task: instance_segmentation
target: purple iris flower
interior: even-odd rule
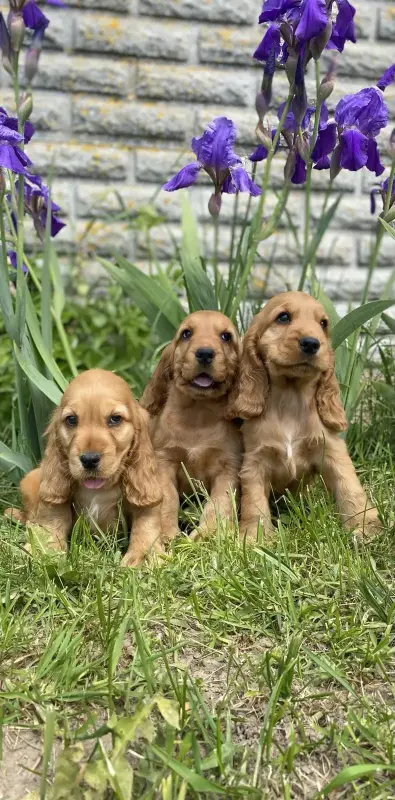
[[[9,117],[5,109],[0,106],[0,125],[7,127],[12,130],[18,132],[18,119],[15,117]],[[24,126],[24,141],[26,145],[35,133],[35,129],[31,122],[27,121]]]
[[[236,128],[232,120],[225,117],[217,117],[210,123],[201,137],[192,139],[191,146],[198,160],[185,166],[174,177],[164,184],[163,189],[167,191],[173,191],[191,186],[197,179],[200,170],[203,169],[210,177],[214,185],[214,196],[218,198],[223,193],[236,193],[240,191],[247,191],[253,196],[259,195],[262,191],[251,179],[242,166],[242,160],[234,152],[233,148],[236,137]],[[216,204],[219,211],[220,203],[218,199]],[[215,205],[211,202],[211,209]]]
[[[19,174],[26,174],[26,167],[31,165],[32,162],[20,148],[19,143],[23,141],[23,138],[13,127],[6,124],[10,119],[7,116],[3,109],[0,110],[5,113],[0,116],[0,166]]]
[[[338,13],[335,21],[332,27],[332,33],[327,45],[327,49],[334,49],[343,52],[346,41],[351,41],[352,43],[356,43],[354,19],[356,10],[348,0],[337,0]]]
[[[338,126],[340,150],[340,167],[353,171],[357,171],[365,166],[378,176],[384,171],[384,167],[381,163],[377,145],[375,138],[388,123],[388,109],[384,101],[383,91],[395,78],[395,64],[382,75],[375,87],[366,88],[353,95],[347,95],[340,100],[335,110],[335,119]]]
[[[309,58],[312,54],[316,59],[325,47],[338,50],[342,53],[346,41],[356,42],[354,23],[355,9],[348,0],[336,0],[337,11],[335,20],[332,24],[332,9],[334,5],[334,0],[265,0],[259,19],[259,23],[271,23],[261,43],[255,52],[254,57],[260,61],[265,61],[274,49],[277,58],[281,51],[281,62],[285,63],[287,59],[290,45],[297,55],[300,51],[301,44],[308,47]],[[280,26],[285,23],[286,34]],[[282,42],[282,33],[287,41]]]
[[[11,265],[16,271],[17,268],[17,256],[16,251],[12,250],[6,252]],[[26,265],[23,263],[22,265],[22,269],[25,275],[28,273],[28,269]]]
[[[33,219],[34,226],[40,238],[43,238],[45,232],[49,201],[49,188],[44,184],[39,176],[26,173],[24,183],[24,199],[25,209]],[[59,206],[51,200],[51,228],[50,235],[55,237],[66,224],[56,215],[60,210]],[[16,186],[17,191],[19,187],[17,181]]]
[[[324,102],[321,107],[317,141],[312,152],[311,156],[315,169],[320,170],[329,168],[330,162],[328,157],[335,147],[337,127],[335,123],[328,123],[329,114],[327,106]],[[287,114],[283,123],[282,131],[289,147],[295,152],[295,162],[291,182],[295,184],[305,183],[306,175],[306,163],[295,148],[295,136],[299,131],[299,124],[291,108]],[[314,106],[308,106],[301,121],[300,128],[305,141],[309,143],[313,130],[312,120],[315,110]],[[269,151],[263,145],[259,145],[249,158],[254,162],[265,160]],[[280,120],[286,103],[282,103],[278,110],[278,117]],[[271,133],[273,141],[277,129],[273,129]]]

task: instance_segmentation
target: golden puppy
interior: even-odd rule
[[[116,524],[118,516],[118,506],[122,503],[126,518],[134,525],[128,550],[123,560],[124,565],[134,566],[141,562],[146,552],[151,549],[161,550],[158,517],[153,507],[162,500],[156,464],[148,430],[148,415],[138,404],[124,380],[110,372],[100,369],[92,369],[81,374],[70,383],[53,415],[46,434],[48,439],[44,457],[40,467],[27,474],[20,483],[24,506],[23,514],[8,509],[8,515],[43,526],[50,533],[52,546],[59,550],[66,550],[68,537],[76,514],[83,512],[91,519],[92,527],[99,526],[103,531]]]
[[[323,307],[309,295],[299,292],[288,292],[273,297],[253,320],[245,336],[238,396],[233,409],[235,415],[247,420],[242,427],[245,453],[241,473],[242,500],[241,533],[255,539],[260,520],[267,535],[272,529],[269,501],[271,490],[277,495],[293,489],[316,474],[320,474],[329,490],[333,493],[341,518],[347,527],[356,528],[359,533],[373,533],[381,527],[376,510],[370,506],[348,454],[345,442],[337,434],[346,429],[346,420],[334,371],[334,357],[330,342],[328,317]]]
[[[232,519],[232,492],[238,488],[238,475],[241,459],[241,433],[228,416],[229,397],[237,387],[241,347],[236,329],[227,317],[216,311],[198,311],[188,316],[181,324],[174,339],[166,348],[140,403],[152,414],[151,435],[157,460],[163,496],[161,508],[162,530],[164,537],[172,540],[178,533],[179,496],[191,490],[185,470],[192,479],[203,482],[210,495],[210,502],[205,505],[198,530],[203,533],[215,529],[216,515]]]

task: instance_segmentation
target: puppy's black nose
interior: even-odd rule
[[[304,337],[299,340],[299,344],[302,352],[308,355],[315,355],[318,351],[320,347],[320,344],[319,340],[313,337]]]
[[[92,469],[90,470],[96,469],[99,464],[101,457],[99,453],[95,452],[85,452],[80,455],[80,460],[82,464],[85,469]]]
[[[196,349],[195,356],[199,363],[206,365],[210,364],[213,360],[215,356],[215,351],[210,348],[203,348]]]

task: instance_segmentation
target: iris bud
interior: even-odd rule
[[[288,182],[290,181],[293,175],[295,170],[296,160],[296,154],[295,150],[291,150],[288,155],[285,165],[284,170],[284,179]]]
[[[313,38],[310,42],[310,50],[313,57],[316,61],[319,59],[329,40],[331,36],[332,32],[332,20],[328,20],[328,22],[321,34]]]
[[[299,154],[305,163],[308,164],[310,160],[310,148],[309,143],[305,136],[298,136],[296,142],[297,150]]]
[[[222,201],[222,197],[220,193],[213,193],[209,199],[208,208],[209,212],[212,217],[218,217],[221,209]]]
[[[18,119],[23,125],[29,118],[33,110],[33,101],[31,95],[27,95],[21,104],[18,111]]]
[[[25,67],[25,72],[26,78],[29,84],[30,84],[37,73],[39,60],[41,49],[31,47],[28,51],[26,56]]]
[[[272,145],[271,130],[260,122],[257,126],[255,130],[256,135],[259,142],[261,144],[267,149],[265,150],[270,150]]]
[[[333,152],[331,160],[330,169],[330,179],[331,181],[335,179],[342,169],[340,165],[341,149],[340,145],[338,145]]]
[[[19,13],[13,13],[11,12],[9,16],[9,25],[11,45],[14,51],[17,52],[20,50],[23,42],[25,31],[25,24],[22,15]]]

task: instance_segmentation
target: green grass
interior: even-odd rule
[[[330,500],[319,483],[304,499],[291,500],[281,508],[278,539],[268,550],[263,542],[246,549],[234,531],[220,530],[210,542],[194,543],[184,537],[174,543],[169,555],[134,572],[119,569],[122,544],[104,536],[93,541],[82,520],[76,525],[67,559],[33,558],[24,550],[25,531],[3,520],[0,533],[0,629],[1,633],[0,698],[4,763],[24,761],[11,753],[16,734],[38,750],[24,777],[24,786],[36,789],[38,798],[92,800],[96,798],[266,798],[395,798],[395,670],[394,647],[395,586],[395,473],[387,433],[380,435],[380,419],[386,417],[380,408],[368,428],[353,430],[353,447],[362,478],[370,488],[385,524],[383,532],[370,546],[358,543],[339,525]],[[15,491],[4,485],[0,494],[3,503],[15,499]]]

